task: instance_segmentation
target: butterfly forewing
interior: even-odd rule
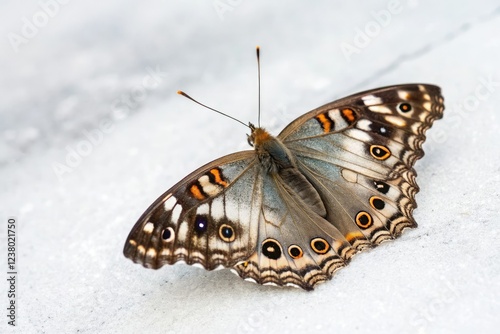
[[[189,264],[197,263],[210,270],[220,265],[227,267],[234,265],[237,261],[247,258],[255,247],[255,237],[250,234],[252,223],[251,198],[255,188],[254,182],[258,167],[253,150],[233,154],[209,163],[192,173],[169,190],[154,202],[138,221],[130,233],[124,249],[124,254],[135,262],[151,268],[156,268],[182,260]]]
[[[424,133],[432,124],[434,120],[442,117],[443,106],[439,88],[431,85],[402,85],[378,89],[357,94],[321,107],[299,118],[283,131],[280,135],[284,142],[297,158],[299,168],[319,192],[328,210],[327,219],[340,230],[349,242],[359,250],[377,245],[383,241],[399,236],[404,228],[417,226],[411,214],[416,205],[414,196],[418,189],[413,168],[415,161],[423,156],[422,145],[425,139]],[[353,109],[358,118],[349,126],[336,131],[327,131],[321,121],[315,123],[316,128],[308,131],[313,136],[297,136],[305,126],[312,128],[319,115],[345,109]]]

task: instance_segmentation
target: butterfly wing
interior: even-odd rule
[[[415,182],[414,162],[424,154],[421,147],[425,139],[424,134],[434,120],[442,116],[443,106],[439,88],[431,85],[401,85],[364,92],[333,102],[303,115],[286,127],[278,137],[287,149],[276,152],[284,158],[289,150],[298,165],[292,168],[278,168],[277,172],[270,173],[254,151],[236,153],[214,161],[193,172],[155,201],[134,226],[125,244],[124,255],[151,269],[181,261],[191,264],[199,264],[210,271],[218,266],[231,267],[241,277],[261,284],[292,285],[309,290],[319,283],[331,278],[334,272],[344,266],[357,251],[398,236],[404,228],[416,226],[411,213],[416,206],[414,195],[419,190]]]
[[[254,151],[245,151],[229,155],[209,163],[195,171],[179,182],[156,200],[140,218],[131,231],[124,246],[124,255],[143,266],[156,269],[166,264],[172,264],[179,261],[184,261],[189,264],[199,264],[209,271],[219,266],[229,267],[249,257],[256,245],[256,223],[260,206],[253,204],[256,200],[259,204],[258,195],[259,187],[254,184],[259,168]]]
[[[262,173],[259,177],[262,185],[262,194],[261,213],[258,224],[257,247],[248,259],[235,265],[234,270],[238,275],[245,279],[256,283],[263,284],[300,287],[307,290],[312,290],[314,286],[332,277],[333,273],[345,266],[356,252],[341,234],[338,229],[318,214],[297,192],[290,188],[290,184],[279,174]],[[306,196],[315,194],[315,189],[309,189],[305,182],[299,186]],[[290,179],[301,178],[297,175],[292,175]]]
[[[356,94],[323,106],[300,117],[284,129],[278,136],[296,157],[299,169],[319,193],[327,210],[326,220],[333,224],[354,247],[359,250],[377,245],[384,241],[398,237],[406,227],[417,227],[411,213],[416,206],[414,197],[418,189],[415,179],[416,174],[413,168],[415,161],[423,156],[422,144],[425,140],[425,131],[431,127],[434,120],[441,118],[444,109],[443,102],[439,87],[420,84],[408,84],[381,88]]]
[[[355,251],[334,226],[320,216],[292,191],[286,190],[288,186],[281,177],[269,174],[259,162],[253,150],[230,155],[207,164],[189,175],[157,199],[140,218],[130,233],[124,248],[125,256],[146,267],[156,269],[164,265],[182,261],[188,264],[199,264],[209,271],[218,267],[233,267],[241,277],[261,284],[292,285],[310,290],[318,283],[327,279],[337,270],[346,264]]]

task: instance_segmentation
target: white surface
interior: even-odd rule
[[[38,1],[0,4],[1,36],[0,75],[0,204],[0,268],[6,268],[6,216],[16,216],[19,222],[18,328],[9,328],[5,315],[1,315],[0,332],[92,333],[265,332],[411,332],[448,333],[493,332],[500,324],[499,212],[500,208],[500,73],[498,64],[500,19],[498,1],[400,1],[401,10],[348,62],[339,45],[353,42],[357,29],[364,29],[374,22],[373,13],[388,8],[388,1],[352,2],[314,2],[219,1],[236,5],[220,19],[211,1],[175,2],[126,2],[115,0],[100,4],[69,1],[15,54],[7,35],[21,32],[23,20],[41,11]],[[420,226],[396,241],[356,257],[349,266],[313,292],[259,286],[242,281],[228,271],[209,272],[184,265],[165,267],[155,272],[134,264],[122,256],[123,242],[138,217],[157,196],[202,163],[246,146],[246,129],[174,94],[180,88],[203,102],[246,121],[256,121],[256,81],[255,44],[262,47],[262,95],[263,121],[274,133],[302,113],[344,95],[384,85],[409,82],[430,82],[442,86],[446,104],[445,118],[435,123],[425,144],[426,156],[416,164],[420,189],[415,217]],[[105,118],[114,125],[71,172],[58,177],[52,167],[55,162],[64,163],[68,147],[83,149],[84,131],[94,131]],[[143,90],[149,67],[163,71],[156,88]],[[5,279],[1,279],[0,310],[7,307]],[[133,107],[126,109],[116,100],[132,96]],[[480,87],[490,77],[495,83],[490,92]]]

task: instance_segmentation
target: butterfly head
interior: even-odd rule
[[[250,146],[255,147],[256,149],[264,143],[272,139],[274,137],[268,133],[265,129],[260,127],[256,127],[251,123],[249,123],[249,127],[251,130],[251,134],[247,135],[247,139]]]

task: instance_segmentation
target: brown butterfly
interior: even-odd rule
[[[231,154],[213,161],[197,169],[164,193],[143,214],[130,232],[124,247],[125,256],[146,267],[155,269],[180,261],[207,269],[230,268],[242,278],[261,284],[300,287],[310,291],[318,284],[331,278],[337,270],[347,265],[353,254],[399,236],[404,229],[417,227],[411,213],[416,206],[414,195],[418,192],[413,164],[424,155],[422,148],[426,130],[443,115],[444,106],[439,87],[425,84],[405,84],[374,89],[349,96],[312,110],[293,121],[277,136],[272,136],[263,128],[248,124],[251,131],[248,140],[253,149]]]

